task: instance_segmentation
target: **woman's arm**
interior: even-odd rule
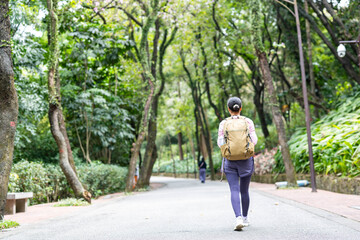
[[[223,127],[224,127],[225,120],[223,120],[219,125],[218,134],[217,145],[220,147],[224,141],[224,131]]]

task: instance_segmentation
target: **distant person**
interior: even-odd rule
[[[203,157],[201,157],[201,161],[198,163],[199,169],[199,176],[201,183],[205,183],[206,175],[206,166],[207,168],[206,162],[205,162]]]
[[[139,176],[139,168],[137,165],[135,169],[134,181],[133,185],[133,189],[135,189]]]
[[[253,157],[255,144],[257,143],[257,138],[253,121],[240,115],[242,108],[242,103],[239,97],[231,97],[227,103],[228,110],[231,116],[220,123],[218,133],[218,146],[220,147],[223,158],[222,168],[222,172],[225,172],[231,193],[231,202],[236,219],[234,230],[239,230],[249,225],[248,212],[250,200],[249,195],[249,187],[251,176],[254,170],[254,161]],[[240,202],[240,193],[241,195],[241,205]]]

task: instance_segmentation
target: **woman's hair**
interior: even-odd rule
[[[239,112],[240,108],[241,110],[242,104],[241,99],[237,97],[232,97],[228,99],[227,104],[228,108],[232,111],[235,112]]]

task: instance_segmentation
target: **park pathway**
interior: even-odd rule
[[[163,239],[174,240],[180,239],[203,240],[221,239],[225,240],[234,239],[327,239],[340,239],[345,240],[360,239],[360,223],[319,209],[310,207],[264,193],[256,189],[251,190],[251,197],[250,216],[251,225],[239,233],[232,230],[234,218],[230,202],[230,196],[226,182],[207,182],[202,184],[195,180],[153,177],[152,181],[167,184],[163,187],[153,191],[112,199],[102,204],[97,204],[80,209],[69,215],[33,224],[26,225],[14,230],[0,234],[0,239],[15,240],[39,240],[43,239],[80,240],[159,240]]]

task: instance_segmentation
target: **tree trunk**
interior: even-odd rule
[[[186,160],[187,176],[188,179],[189,177],[189,159],[191,158],[190,155],[190,151],[189,144],[186,144],[186,149],[187,153]]]
[[[0,3],[0,137],[0,211],[0,221],[4,220],[3,219],[8,189],[8,185],[9,177],[12,165],[13,157],[14,143],[18,112],[18,106],[17,95],[14,83],[14,77],[13,66],[11,56],[11,46],[10,42],[11,38],[10,31],[11,30],[9,14],[9,0],[2,0]]]
[[[166,29],[164,32],[163,40],[160,47],[159,62],[159,70],[161,81],[160,87],[153,99],[151,107],[151,116],[149,120],[148,129],[148,133],[147,144],[145,153],[143,166],[141,168],[139,180],[137,184],[140,187],[144,187],[149,185],[153,167],[155,163],[157,155],[156,151],[157,122],[158,111],[159,99],[164,89],[166,79],[163,72],[163,62],[167,47],[169,46],[174,39],[177,29],[176,27],[172,32],[169,40],[167,40],[168,31]],[[156,74],[156,66],[152,66],[152,75],[155,76]],[[157,26],[157,31],[160,31],[160,26]],[[153,61],[157,59],[153,54]],[[160,33],[155,35],[159,38]],[[154,40],[154,44],[158,42]]]
[[[190,133],[190,130],[188,130],[188,137],[191,149],[192,157],[193,157],[194,167],[194,175],[195,179],[197,178],[196,175],[197,171],[196,173],[196,157],[194,143],[192,137]]]
[[[173,170],[174,178],[176,178],[176,167],[175,160],[173,155],[171,141],[169,133],[168,135],[168,139],[170,151],[170,156],[172,160],[173,166]]]
[[[256,107],[256,110],[258,114],[261,125],[262,131],[264,135],[265,139],[269,137],[270,135],[268,130],[266,121],[264,108],[263,103],[261,100],[262,96],[262,91],[264,90],[259,90],[261,91],[255,91],[254,99],[254,103]]]
[[[107,148],[108,152],[108,162],[106,163],[111,164],[111,159],[112,159],[111,155],[112,157],[112,152],[110,148],[109,147]]]
[[[183,150],[182,146],[183,142],[182,134],[180,131],[178,134],[178,142],[179,152],[179,156],[181,161],[184,160]]]
[[[200,160],[200,155],[202,154],[201,139],[201,132],[199,130],[200,124],[197,110],[197,106],[194,107],[195,125],[195,134],[197,149],[197,159],[196,157],[197,164]]]
[[[309,67],[309,74],[311,90],[312,95],[316,96],[315,87],[315,81],[313,65],[312,56],[312,50],[311,37],[310,24],[308,20],[306,19],[305,18],[306,30],[307,48],[308,57]],[[309,14],[308,9],[308,5],[307,0],[305,0],[304,3],[305,12],[308,14]],[[314,111],[316,118],[319,118],[319,112],[316,106],[315,108]]]
[[[261,15],[260,0],[251,0],[251,27],[253,39],[252,40],[258,59],[262,75],[264,80],[265,86],[269,96],[269,105],[271,106],[273,118],[278,134],[278,139],[281,147],[281,151],[285,167],[286,174],[286,178],[289,186],[296,186],[296,179],[295,170],[293,164],[291,160],[289,148],[287,142],[284,123],[280,109],[278,105],[277,96],[275,91],[267,57],[265,52],[265,48],[263,44],[261,30],[261,22],[260,17]]]
[[[142,28],[142,32],[138,57],[140,63],[142,67],[144,77],[147,81],[150,88],[150,92],[144,107],[144,113],[142,123],[142,128],[135,143],[133,145],[131,157],[129,165],[126,186],[126,191],[130,192],[133,190],[134,182],[134,178],[137,160],[138,158],[141,145],[144,140],[145,133],[148,122],[148,116],[155,90],[154,81],[155,80],[153,76],[150,68],[151,64],[149,63],[146,48],[148,40],[148,34],[156,19],[158,14],[159,8],[159,0],[154,0],[152,12],[148,15]]]
[[[48,79],[49,99],[49,119],[52,134],[57,144],[59,151],[60,166],[70,186],[73,190],[76,197],[82,197],[91,204],[91,194],[84,189],[75,172],[69,160],[69,151],[71,155],[71,149],[68,151],[69,146],[67,142],[66,136],[64,136],[63,131],[66,131],[65,124],[60,101],[60,79],[56,77],[59,57],[58,33],[57,1],[47,0],[47,6],[49,13],[49,47],[50,51],[49,56]]]
[[[287,143],[285,128],[283,119],[278,104],[271,74],[266,55],[266,53],[255,50],[259,60],[260,66],[264,80],[269,97],[273,118],[277,131],[278,135],[278,139],[281,147],[281,151],[285,167],[286,174],[286,178],[289,186],[296,186],[296,178],[295,171],[290,155],[289,147]]]
[[[60,130],[63,135],[65,139],[68,155],[68,159],[70,164],[72,168],[76,175],[77,173],[74,160],[72,151],[69,138],[67,133],[65,121],[62,115],[61,115],[59,120],[60,122]]]
[[[126,187],[126,191],[129,192],[133,190],[134,182],[134,178],[136,166],[136,164],[140,151],[141,145],[144,140],[145,132],[147,123],[148,113],[150,109],[150,104],[152,100],[154,92],[154,88],[153,81],[149,77],[150,93],[148,97],[144,108],[144,112],[143,121],[142,125],[143,129],[138,136],[137,140],[136,141],[133,145],[131,157],[129,165],[129,169],[127,178]],[[149,71],[147,76],[151,75]]]
[[[200,143],[201,155],[205,158],[203,159],[207,159],[208,157],[208,152],[206,146],[206,141],[202,130],[200,133]]]
[[[206,119],[206,114],[203,107],[201,105],[201,101],[199,100],[201,112],[202,120],[202,131],[205,138],[205,142],[207,151],[208,152],[209,164],[211,176],[211,180],[215,180],[215,173],[212,156],[212,150],[211,135],[209,130],[209,126]]]
[[[206,120],[206,116],[204,110],[202,106],[201,95],[201,91],[200,84],[194,80],[193,80],[191,75],[185,63],[185,57],[182,52],[182,50],[181,49],[180,54],[183,66],[184,69],[188,77],[190,87],[192,91],[191,92],[195,107],[194,109],[194,113],[196,122],[196,134],[198,146],[198,152],[200,153],[201,148],[200,146],[201,142],[199,139],[198,125],[200,125],[201,131],[201,133],[204,137],[204,141],[206,146],[207,152],[209,155],[209,165],[211,172],[211,180],[215,180],[215,171],[214,171],[212,158],[211,151],[211,137],[208,125]],[[200,156],[201,155],[198,155],[198,161]],[[195,68],[197,67],[195,63]]]
[[[154,157],[154,153],[156,150],[156,139],[157,127],[157,123],[153,116],[151,116],[149,120],[148,128],[147,143],[143,163],[140,169],[140,174],[139,179],[137,183],[138,187],[140,188],[148,186],[150,183],[151,171],[155,162],[153,158]],[[157,114],[158,102],[157,98],[155,95],[152,105],[152,115],[154,115],[156,110],[156,114]]]

